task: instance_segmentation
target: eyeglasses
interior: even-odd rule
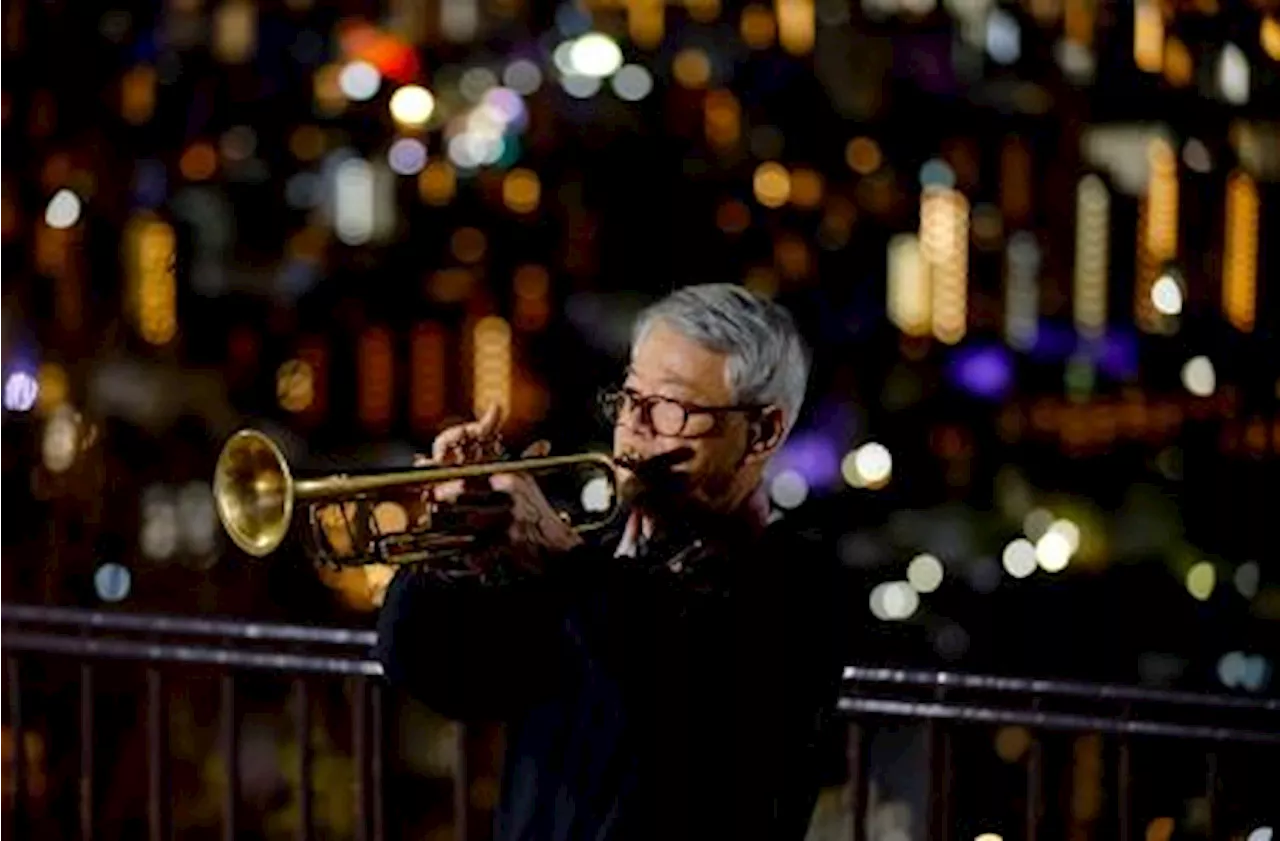
[[[692,438],[708,437],[721,431],[725,417],[732,413],[758,414],[764,407],[753,405],[707,406],[654,395],[644,395],[627,388],[606,389],[600,396],[600,407],[605,419],[611,424],[617,424],[620,419],[634,416],[642,424],[658,435],[669,437]]]

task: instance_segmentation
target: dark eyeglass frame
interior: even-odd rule
[[[722,432],[725,418],[735,412],[757,417],[769,407],[756,404],[739,404],[724,406],[709,406],[657,395],[645,395],[625,387],[613,387],[600,391],[598,402],[605,419],[615,425],[625,411],[636,411],[642,424],[658,435],[693,440],[716,436]],[[682,413],[679,431],[668,432],[657,429],[653,421],[653,411],[657,405],[670,405],[679,408]],[[706,431],[691,434],[687,432],[691,417],[697,415],[711,416],[712,424]]]

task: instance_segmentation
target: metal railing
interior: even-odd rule
[[[13,745],[11,826],[22,838],[26,803],[23,659],[55,658],[79,665],[79,827],[82,840],[95,837],[95,676],[113,660],[140,663],[145,671],[148,835],[154,841],[171,838],[165,682],[168,668],[187,665],[214,667],[219,673],[221,718],[217,747],[227,769],[238,769],[238,678],[256,671],[289,679],[293,687],[290,714],[297,739],[298,839],[313,838],[310,682],[325,677],[351,679],[355,688],[350,710],[354,759],[355,837],[360,841],[388,837],[385,797],[385,712],[380,664],[370,656],[377,637],[373,631],[16,605],[1,606],[8,726]],[[958,725],[1022,726],[1034,732],[1107,733],[1116,740],[1116,824],[1114,835],[1124,841],[1141,835],[1130,802],[1134,739],[1180,740],[1204,751],[1210,826],[1217,811],[1219,750],[1232,745],[1262,752],[1271,771],[1280,757],[1280,701],[1079,682],[850,665],[846,668],[838,708],[848,719],[848,783],[852,838],[866,839],[869,768],[866,746],[877,720],[892,719],[922,723],[927,728],[930,838],[948,838],[956,767],[952,739]],[[1021,837],[1034,841],[1039,832],[1044,808],[1044,769],[1036,736],[1026,758],[1025,821]],[[233,839],[239,834],[239,783],[237,771],[229,770],[222,805],[222,838]],[[468,841],[466,756],[454,764],[455,838]]]

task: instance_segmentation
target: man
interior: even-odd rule
[[[495,476],[493,485],[511,496],[511,523],[494,554],[464,571],[401,571],[390,585],[379,620],[380,656],[388,678],[450,717],[506,721],[508,746],[494,836],[502,841],[617,841],[621,839],[803,839],[817,792],[815,750],[821,724],[833,707],[841,667],[834,645],[832,556],[770,514],[761,483],[766,466],[790,431],[804,398],[809,362],[793,322],[782,308],[730,284],[682,288],[641,314],[624,383],[603,402],[614,424],[614,450],[623,505],[618,529],[588,546],[562,522],[528,476]],[[495,411],[479,420],[444,431],[433,445],[433,459],[446,464],[488,460],[500,452]]]

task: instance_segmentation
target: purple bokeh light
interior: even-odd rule
[[[958,387],[976,396],[988,399],[1002,399],[1009,393],[1014,381],[1013,361],[1009,350],[999,345],[968,346],[959,350],[951,357],[947,366],[947,377]]]

